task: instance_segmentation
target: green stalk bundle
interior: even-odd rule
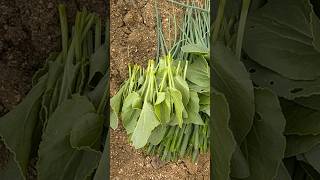
[[[176,18],[172,16],[175,28],[175,34],[172,47],[168,47],[166,44],[158,12],[156,11],[158,23],[158,52],[157,61],[149,60],[146,70],[137,65],[129,66],[129,78],[124,82],[116,95],[111,98],[111,127],[116,129],[119,117],[121,118],[123,126],[130,137],[130,140],[135,148],[144,148],[148,154],[156,155],[160,156],[162,160],[171,161],[184,157],[192,157],[192,161],[196,161],[200,153],[204,153],[208,151],[209,143],[208,139],[209,135],[208,123],[210,118],[209,86],[209,67],[208,63],[209,57],[209,1],[205,1],[203,7],[196,7],[194,3],[189,5],[181,4],[186,7],[182,25],[177,25]]]

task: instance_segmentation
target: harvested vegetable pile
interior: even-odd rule
[[[107,86],[108,82],[107,44],[102,42],[101,27],[101,21],[98,16],[85,10],[77,13],[75,24],[70,32],[67,21],[65,8],[62,4],[59,9],[62,37],[62,52],[54,52],[50,54],[44,67],[36,72],[33,78],[33,87],[24,100],[14,109],[0,119],[0,136],[11,153],[11,157],[5,167],[0,169],[0,178],[5,179],[25,179],[28,166],[32,157],[37,157],[37,179],[42,180],[59,179],[63,180],[76,179],[102,179],[107,176],[107,162],[107,158],[100,158],[107,155],[107,146],[102,147],[108,139],[104,130],[108,91]]]
[[[146,69],[136,65],[129,65],[129,77],[122,85],[119,91],[111,100],[111,128],[117,128],[118,120],[121,117],[122,123],[128,134],[132,143],[135,148],[144,148],[147,153],[160,156],[162,160],[176,160],[181,157],[192,157],[193,162],[197,160],[199,153],[206,153],[209,145],[208,136],[209,138],[208,123],[210,116],[209,91],[210,86],[208,61],[209,53],[209,1],[207,1],[201,6],[194,4],[187,5],[185,12],[184,21],[178,26],[174,16],[170,18],[175,22],[176,32],[173,41],[172,46],[167,46],[162,31],[161,23],[158,17],[158,51],[156,61],[150,60]]]
[[[212,43],[211,56],[213,64],[211,72],[211,82],[213,86],[212,104],[213,110],[212,136],[211,153],[212,164],[211,169],[211,176],[215,179],[225,180],[230,179],[267,180],[275,179],[284,180],[320,179],[320,128],[319,124],[320,106],[320,80],[320,47],[320,25],[319,12],[320,6],[319,1],[307,0],[252,0],[250,6],[250,0],[243,0],[242,5],[232,1],[220,0],[213,31]]]

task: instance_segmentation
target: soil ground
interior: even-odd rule
[[[127,77],[127,65],[135,63],[141,65],[146,65],[147,60],[154,58],[156,53],[156,30],[155,32],[156,21],[154,17],[154,0],[111,0],[111,6],[110,19],[111,23],[110,32],[111,44],[110,48],[111,52],[111,59],[110,63],[111,75],[111,95],[114,95],[119,88],[121,84]],[[168,180],[175,179],[209,179],[209,166],[210,164],[209,155],[202,155],[196,164],[191,163],[191,161],[187,159],[180,160],[176,162],[164,163],[158,158],[145,155],[142,150],[137,150],[130,145],[124,128],[120,126],[117,130],[111,130],[110,143],[110,166],[111,180],[134,179],[164,179]],[[160,10],[164,28],[166,30],[168,23],[168,14],[173,12],[177,15],[182,12],[181,9],[176,9],[175,6],[164,1],[159,1],[158,6]]]
[[[60,40],[60,28],[58,10],[57,8],[59,3],[65,3],[69,21],[73,22],[77,9],[81,9],[85,6],[89,11],[98,13],[101,17],[105,17],[105,4],[104,0],[33,0],[29,1],[13,0],[1,0],[0,3],[0,117],[8,112],[22,100],[30,89],[32,77],[36,70],[40,68],[45,61],[49,52],[56,51],[61,49]],[[0,168],[4,167],[9,157],[9,153],[0,141]],[[33,165],[35,161],[33,159],[29,169],[29,174],[27,178],[31,180],[36,178],[35,170]]]

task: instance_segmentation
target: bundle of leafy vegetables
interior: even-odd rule
[[[193,3],[187,5],[181,4],[187,7],[184,15],[183,22],[179,28],[174,17],[171,17],[175,23],[175,35],[172,46],[166,44],[161,25],[158,17],[158,42],[157,61],[150,60],[146,69],[136,65],[129,67],[129,78],[122,84],[120,89],[110,102],[111,108],[111,127],[117,129],[118,119],[121,118],[123,126],[130,137],[130,140],[135,148],[144,148],[148,154],[156,155],[160,156],[162,160],[172,161],[182,157],[192,157],[193,162],[197,160],[199,154],[207,152],[209,145],[208,137],[209,137],[208,122],[210,118],[210,101],[209,91],[210,87],[208,62],[209,56],[209,0],[204,5],[200,7]]]
[[[44,67],[37,71],[33,78],[33,86],[31,90],[20,104],[6,115],[0,118],[0,135],[6,147],[10,153],[10,157],[5,167],[0,169],[0,177],[5,180],[18,179],[26,179],[28,169],[31,159],[36,159],[37,179],[41,180],[100,179],[106,175],[107,159],[107,140],[104,129],[106,119],[105,112],[107,107],[108,85],[107,43],[102,43],[101,26],[101,21],[98,16],[85,10],[77,13],[75,23],[70,32],[68,24],[65,7],[60,4],[59,9],[62,37],[62,52],[54,52],[50,54]],[[101,151],[104,145],[103,154]]]
[[[218,35],[211,37],[211,57],[213,65],[211,71],[213,119],[210,131],[212,140],[211,149],[211,176],[215,179],[230,179],[269,180],[273,179],[284,180],[315,180],[320,178],[320,135],[319,122],[320,64],[319,34],[320,30],[319,1],[309,0],[250,0],[234,1],[220,0],[213,27],[213,33]]]

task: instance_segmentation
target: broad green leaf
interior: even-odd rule
[[[173,88],[169,88],[169,90],[170,96],[174,105],[175,112],[176,118],[177,118],[179,127],[182,127],[183,120],[183,116],[184,106],[182,100],[182,95],[179,90]]]
[[[251,130],[247,137],[248,159],[250,166],[250,176],[245,179],[252,180],[267,180],[274,179],[278,174],[278,170],[284,156],[286,141],[283,133],[285,129],[285,119],[281,111],[280,103],[279,103],[278,99],[271,91],[263,89],[255,89],[255,99],[256,111],[257,115],[255,119]]]
[[[202,88],[208,88],[210,85],[210,79],[209,74],[210,76],[209,67],[207,62],[204,58],[200,58],[200,57],[196,59],[190,64],[189,64],[186,77],[187,77],[187,80],[201,87]]]
[[[298,80],[313,80],[320,76],[320,71],[318,71],[320,67],[320,52],[316,50],[313,44],[313,36],[311,31],[310,16],[311,8],[309,3],[304,0],[284,0],[280,1],[276,0],[271,0],[264,6],[250,15],[248,19],[246,34],[244,40],[244,49],[251,58],[261,65],[278,73],[287,78]],[[285,13],[287,12],[296,12],[294,13]]]
[[[125,110],[124,110],[121,115],[122,119],[122,123],[124,128],[126,129],[128,135],[129,134],[133,133],[133,132],[137,124],[137,122],[139,118],[141,113],[141,109],[136,109],[130,108]]]
[[[93,146],[97,141],[101,135],[104,121],[102,116],[95,113],[89,113],[82,115],[78,120],[77,124],[75,124],[72,128],[70,136],[70,143],[73,148],[87,146],[89,147]]]
[[[144,102],[137,124],[132,135],[131,140],[136,149],[144,147],[146,145],[149,138],[153,129],[157,127],[160,123],[157,118],[154,112],[153,106],[148,102]]]
[[[320,134],[320,121],[319,123],[320,112],[314,109],[308,108],[298,104],[292,101],[281,99],[281,102],[282,110],[286,118],[286,132],[284,132],[288,135],[316,135]]]
[[[251,75],[251,79],[255,82],[254,83],[261,87],[265,87],[269,88],[275,92],[278,96],[286,98],[291,100],[298,97],[307,96],[320,92],[320,86],[318,86],[320,83],[320,77],[315,80],[306,81],[302,80],[295,80],[289,79],[275,72],[264,67],[249,59],[243,59],[243,61]]]
[[[229,127],[230,113],[228,104],[226,99],[224,95],[213,92],[212,96],[213,108],[213,112],[216,116],[213,116],[213,121],[210,126],[211,138],[210,150],[212,159],[211,164],[211,175],[212,179],[220,179],[226,180],[230,179],[229,174],[230,176],[230,168],[232,155],[235,149],[236,143],[232,133]]]
[[[71,99],[67,100],[60,105],[48,120],[47,128],[45,128],[39,148],[39,159],[37,163],[38,175],[39,180],[72,180],[70,179],[79,180],[84,180],[93,173],[93,171],[98,165],[101,155],[101,153],[86,146],[82,146],[72,147],[70,143],[70,138],[72,130],[76,125],[79,121],[80,118],[89,113],[95,113],[95,108],[85,96],[74,95]],[[85,144],[91,144],[87,140],[91,138],[85,137],[77,139],[76,144],[80,145]],[[85,122],[87,118],[83,118]],[[79,139],[85,142],[78,141]]]
[[[190,45],[185,45],[181,47],[181,51],[183,51],[185,53],[190,53],[200,55],[204,55],[209,53],[209,49],[202,44],[188,44]]]
[[[200,87],[200,86],[189,81],[188,83],[189,87],[189,89],[197,92],[198,93],[209,92],[210,87]]]
[[[161,142],[165,135],[168,128],[168,126],[164,125],[160,125],[156,127],[152,132],[148,140],[148,142],[149,142],[153,145],[157,145]]]
[[[190,96],[189,93],[189,87],[186,81],[180,76],[175,76],[174,79],[175,88],[180,91],[180,92],[182,96],[183,104],[186,106],[188,104]]]
[[[15,108],[4,116],[0,118],[0,135],[3,139],[4,143],[11,153],[13,153],[14,161],[15,162],[11,161],[7,168],[1,169],[1,173],[9,172],[17,169],[21,170],[17,176],[21,176],[26,175],[30,157],[34,145],[39,142],[33,142],[34,134],[40,134],[41,130],[36,128],[39,121],[39,113],[41,106],[41,97],[45,90],[47,78],[47,75],[45,75],[40,78],[38,83],[31,90],[27,95],[23,101]]]
[[[137,121],[141,112],[141,110],[137,102],[141,102],[142,101],[140,96],[138,93],[134,92],[132,92],[125,98],[121,112],[122,121],[123,125],[129,135],[130,134],[134,131],[135,126],[136,128]],[[137,107],[134,107],[135,106]]]
[[[318,144],[320,144],[320,135],[315,135],[317,136],[311,135],[306,135],[302,136],[294,135],[288,135],[286,138],[286,148],[285,157],[290,157],[295,156],[299,154],[304,153],[310,150],[315,146]]]
[[[249,132],[251,128],[253,122],[254,110],[254,103],[253,86],[248,74],[243,64],[238,60],[236,58],[230,49],[221,44],[222,43],[217,42],[214,47],[213,56],[213,74],[211,78],[213,85],[218,91],[223,92],[227,99],[229,106],[231,115],[230,122],[230,126],[233,132],[235,138],[240,145],[241,143]]]

